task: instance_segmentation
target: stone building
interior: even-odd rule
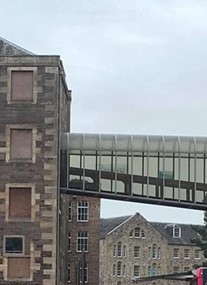
[[[197,239],[197,233],[193,231],[190,225],[184,225],[148,222],[141,214],[137,213],[132,216],[105,219],[101,219],[100,230],[100,285],[114,285],[133,284],[133,282],[141,277],[169,274],[181,272],[186,272],[192,269],[195,264],[202,264],[203,257],[199,247],[198,247],[191,241]],[[166,281],[158,280],[157,283],[154,281],[150,284],[169,284],[173,281]]]
[[[5,40],[0,37],[0,281],[0,285],[17,284],[40,285],[67,284],[67,242],[68,222],[66,218],[68,210],[68,196],[60,195],[59,188],[59,174],[61,133],[70,129],[70,110],[71,94],[67,87],[63,65],[59,56],[36,55]]]

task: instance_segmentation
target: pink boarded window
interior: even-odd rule
[[[11,101],[32,101],[33,97],[33,71],[12,71],[11,74]]]
[[[26,159],[31,160],[32,158],[32,129],[11,129],[10,132],[10,158],[13,159]]]

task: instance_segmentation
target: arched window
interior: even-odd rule
[[[148,254],[150,260],[151,257],[151,247],[148,248]]]
[[[113,264],[113,275],[115,278],[116,274],[116,264]]]
[[[113,245],[113,255],[115,258],[116,254],[116,245]]]
[[[141,230],[141,238],[146,238],[144,231],[145,230]]]
[[[123,265],[122,274],[124,278],[126,275],[126,265]]]
[[[140,277],[140,266],[138,265],[134,265],[134,277]]]
[[[134,237],[136,238],[140,238],[141,236],[141,229],[138,227],[137,226],[134,230]]]
[[[137,227],[133,229],[132,229],[129,234],[129,237],[131,238],[135,237],[133,238],[146,238],[146,236],[144,230],[138,227]]]
[[[157,265],[154,263],[153,262],[151,269],[151,276],[156,276],[157,274]]]
[[[157,258],[157,249],[156,244],[153,244],[152,249],[152,258],[155,259]]]
[[[134,230],[132,229],[129,234],[129,237],[133,237],[134,235]]]
[[[121,266],[121,262],[120,260],[117,264],[117,276],[120,277],[122,276],[122,270]]]
[[[122,246],[121,242],[118,242],[117,247],[117,256],[120,257],[122,256]]]
[[[157,252],[157,258],[160,259],[161,255],[161,249],[162,248],[158,247]]]
[[[181,236],[181,230],[180,226],[176,225],[173,225],[173,237],[176,238],[180,238]]]
[[[126,257],[126,245],[124,245],[123,248],[123,257]]]

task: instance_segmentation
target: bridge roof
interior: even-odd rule
[[[72,150],[76,151],[80,150],[91,151],[109,151],[132,152],[154,152],[177,153],[207,153],[207,137],[198,137],[176,136],[166,136],[144,135],[134,135],[112,134],[106,134],[74,133],[64,133],[62,136],[62,141],[61,146],[62,150]]]

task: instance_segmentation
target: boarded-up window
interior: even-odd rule
[[[9,257],[8,260],[8,279],[29,279],[30,277],[30,258],[28,257]]]
[[[10,155],[11,159],[32,159],[32,129],[11,129],[10,136]]]
[[[11,74],[11,101],[32,101],[33,97],[33,71],[12,71]]]
[[[9,218],[12,219],[30,219],[31,217],[31,188],[10,188],[9,191]]]

